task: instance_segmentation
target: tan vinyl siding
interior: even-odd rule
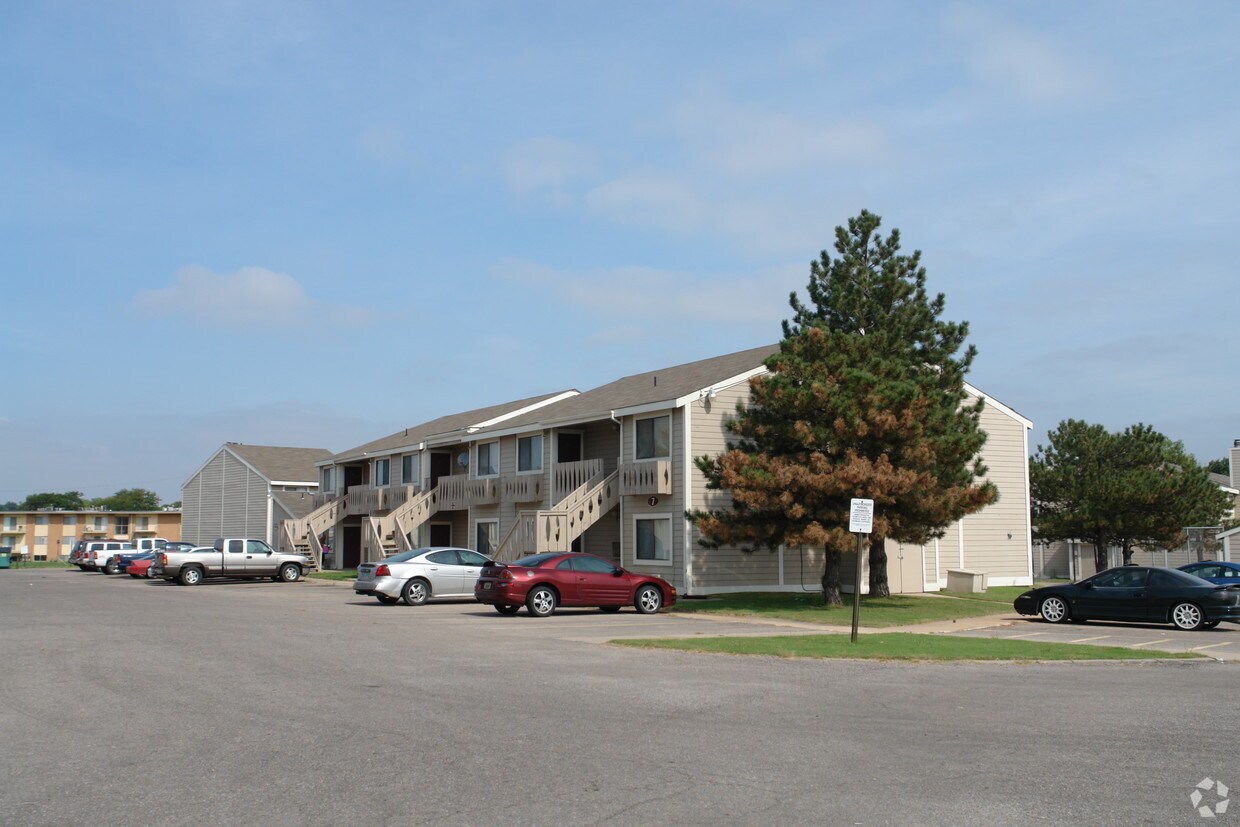
[[[194,475],[182,488],[182,538],[191,542],[198,543],[198,526],[202,511],[201,504],[201,473]]]
[[[672,495],[658,495],[657,505],[651,506],[647,495],[623,497],[624,518],[621,565],[634,571],[655,574],[669,581],[679,589],[684,590],[684,487],[685,477],[683,465],[684,439],[683,410],[678,408],[627,416],[622,419],[623,445],[622,462],[635,462],[635,421],[657,416],[670,415],[670,455],[672,471]],[[671,565],[653,565],[635,559],[635,517],[643,516],[671,517]]]
[[[220,518],[222,508],[225,458],[225,453],[222,449],[202,470],[199,475],[200,482],[199,517],[195,527],[196,534],[191,541],[201,544],[208,544],[221,535],[222,529]]]
[[[963,518],[965,542],[965,569],[985,573],[991,578],[1020,578],[1022,584],[1029,584],[1029,503],[1025,486],[1027,458],[1024,425],[989,404],[982,412],[981,424],[988,436],[981,458],[988,469],[987,479],[998,487],[999,499],[981,511]]]
[[[620,539],[620,532],[619,507],[617,506],[586,531],[583,536],[582,551],[617,561],[616,549]]]

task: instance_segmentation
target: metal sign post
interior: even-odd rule
[[[859,615],[862,575],[862,560],[863,536],[872,533],[872,528],[874,501],[870,499],[859,499],[853,498],[850,504],[850,519],[849,528],[850,532],[855,533],[857,538],[851,638],[851,643],[856,643],[858,639]]]

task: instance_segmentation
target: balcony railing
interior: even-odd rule
[[[457,510],[472,506],[500,503],[501,493],[500,477],[492,477],[477,479],[461,475],[439,477],[438,486],[440,499],[439,510]]]
[[[347,515],[368,515],[380,511],[387,510],[388,489],[383,487],[366,486],[349,486],[345,510]]]
[[[559,503],[571,494],[601,476],[604,470],[604,463],[602,459],[592,459],[575,462],[555,463],[552,473],[553,491],[552,502]]]
[[[528,474],[515,476],[506,476],[502,478],[503,499],[514,502],[528,502],[541,501],[543,494],[543,488],[544,478],[542,474]]]
[[[339,492],[334,491],[323,491],[313,494],[312,499],[312,511],[317,510],[339,496]]]
[[[672,493],[671,460],[656,460],[622,464],[620,471],[620,495],[637,495],[658,494],[667,495]]]

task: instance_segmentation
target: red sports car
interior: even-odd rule
[[[605,611],[615,612],[626,606],[633,606],[639,613],[652,614],[675,604],[676,588],[660,577],[630,572],[601,557],[585,553],[557,552],[529,555],[510,564],[491,563],[483,567],[473,592],[478,601],[493,605],[500,614],[514,614],[524,605],[530,614],[537,617],[549,616],[559,607],[597,607]]]
[[[133,559],[127,566],[126,571],[131,577],[140,578],[150,577],[149,571],[151,566],[155,559],[154,555],[140,559]]]

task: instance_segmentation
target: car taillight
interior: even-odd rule
[[[158,561],[161,565],[165,565],[167,562],[167,558],[165,553],[161,553],[158,557]]]
[[[390,576],[390,570],[388,566],[380,564],[376,569],[374,573],[376,577],[386,576]]]
[[[502,569],[498,575],[499,579],[507,581],[511,581],[515,578],[511,571],[507,569]]]
[[[97,559],[98,555],[98,552],[96,552],[92,551],[90,555],[91,559]]]

